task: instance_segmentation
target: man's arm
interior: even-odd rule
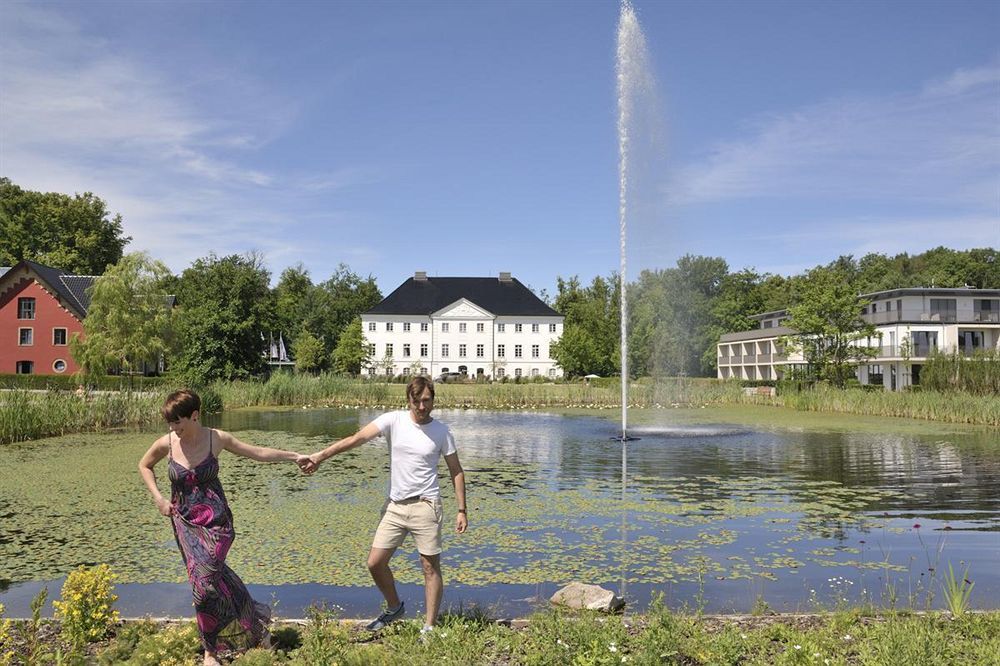
[[[309,457],[317,467],[321,462],[335,455],[361,445],[377,437],[381,434],[379,428],[373,421],[351,436],[342,439],[330,445],[326,448],[309,456]]]
[[[444,456],[455,489],[456,499],[458,506],[458,512],[456,518],[456,531],[459,533],[464,533],[468,526],[464,471],[459,460],[457,452]]]

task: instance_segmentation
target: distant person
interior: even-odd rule
[[[385,610],[366,627],[375,632],[404,615],[404,604],[398,595],[389,560],[408,534],[412,534],[421,560],[425,584],[426,616],[422,634],[433,630],[444,594],[440,562],[443,514],[437,470],[440,458],[444,456],[454,487],[458,506],[455,524],[456,533],[464,533],[468,526],[464,476],[452,434],[446,425],[431,418],[434,402],[434,385],[430,379],[419,375],[409,382],[406,389],[409,410],[383,414],[357,432],[310,456],[315,466],[330,457],[358,446],[381,435],[387,438],[390,460],[390,477],[387,497],[367,561],[370,574],[385,600]]]
[[[232,515],[219,479],[219,453],[226,451],[262,462],[290,461],[297,463],[303,472],[310,473],[315,468],[308,457],[294,452],[254,446],[244,443],[226,432],[205,427],[200,422],[200,398],[194,391],[180,390],[169,394],[160,412],[168,424],[169,432],[155,441],[139,462],[139,472],[162,515],[170,517],[178,546],[181,552],[192,588],[197,623],[204,651],[204,665],[218,666],[217,651],[221,649],[242,650],[268,644],[269,607],[252,599],[244,583],[224,561],[235,537]],[[153,468],[164,457],[168,458],[168,475],[171,485],[171,499],[164,498],[158,489]]]

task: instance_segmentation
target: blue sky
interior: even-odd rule
[[[0,172],[29,190],[95,192],[124,217],[131,250],[146,250],[178,273],[200,256],[259,250],[274,275],[300,261],[318,283],[343,262],[362,275],[374,275],[385,294],[418,269],[439,276],[490,275],[507,270],[536,289],[554,290],[556,277],[606,275],[618,268],[618,152],[615,74],[617,2],[5,2],[0,9]],[[932,247],[1000,247],[1000,2],[643,1],[634,0],[658,86],[652,121],[636,129],[629,239],[629,277],[641,268],[666,268],[686,253],[724,257],[730,266],[789,275],[844,254],[921,252]]]

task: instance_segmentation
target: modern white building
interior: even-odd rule
[[[951,352],[956,350],[965,355],[971,355],[978,350],[1000,349],[1000,289],[979,289],[905,288],[860,295],[861,299],[870,303],[861,317],[876,326],[876,336],[866,344],[880,348],[878,355],[857,368],[857,377],[862,384],[879,384],[890,390],[901,390],[910,384],[918,384],[921,367],[933,351]],[[717,344],[717,375],[720,379],[779,380],[789,368],[805,365],[801,354],[786,354],[781,346],[781,338],[797,334],[794,330],[783,325],[788,316],[785,310],[754,315],[760,327],[749,331],[724,334]]]
[[[551,345],[562,336],[564,318],[508,273],[500,273],[499,278],[471,277],[428,277],[425,272],[416,272],[380,303],[362,315],[362,328],[371,353],[372,365],[365,371],[370,374],[438,376],[443,373],[458,373],[473,378],[560,377],[562,371],[550,354]]]

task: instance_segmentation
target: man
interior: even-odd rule
[[[417,376],[407,386],[408,411],[389,412],[380,416],[353,435],[342,439],[309,457],[316,466],[327,458],[360,445],[382,434],[387,438],[390,457],[390,479],[388,497],[368,558],[367,565],[376,585],[385,598],[385,611],[366,627],[375,632],[404,615],[404,605],[398,595],[389,562],[396,549],[402,544],[407,534],[412,534],[419,553],[425,580],[426,618],[422,633],[431,631],[436,621],[443,594],[443,582],[440,565],[443,516],[437,469],[440,457],[443,453],[455,489],[458,511],[455,522],[456,533],[464,533],[468,526],[464,476],[452,435],[447,425],[431,418],[434,402],[434,385],[427,377]]]

